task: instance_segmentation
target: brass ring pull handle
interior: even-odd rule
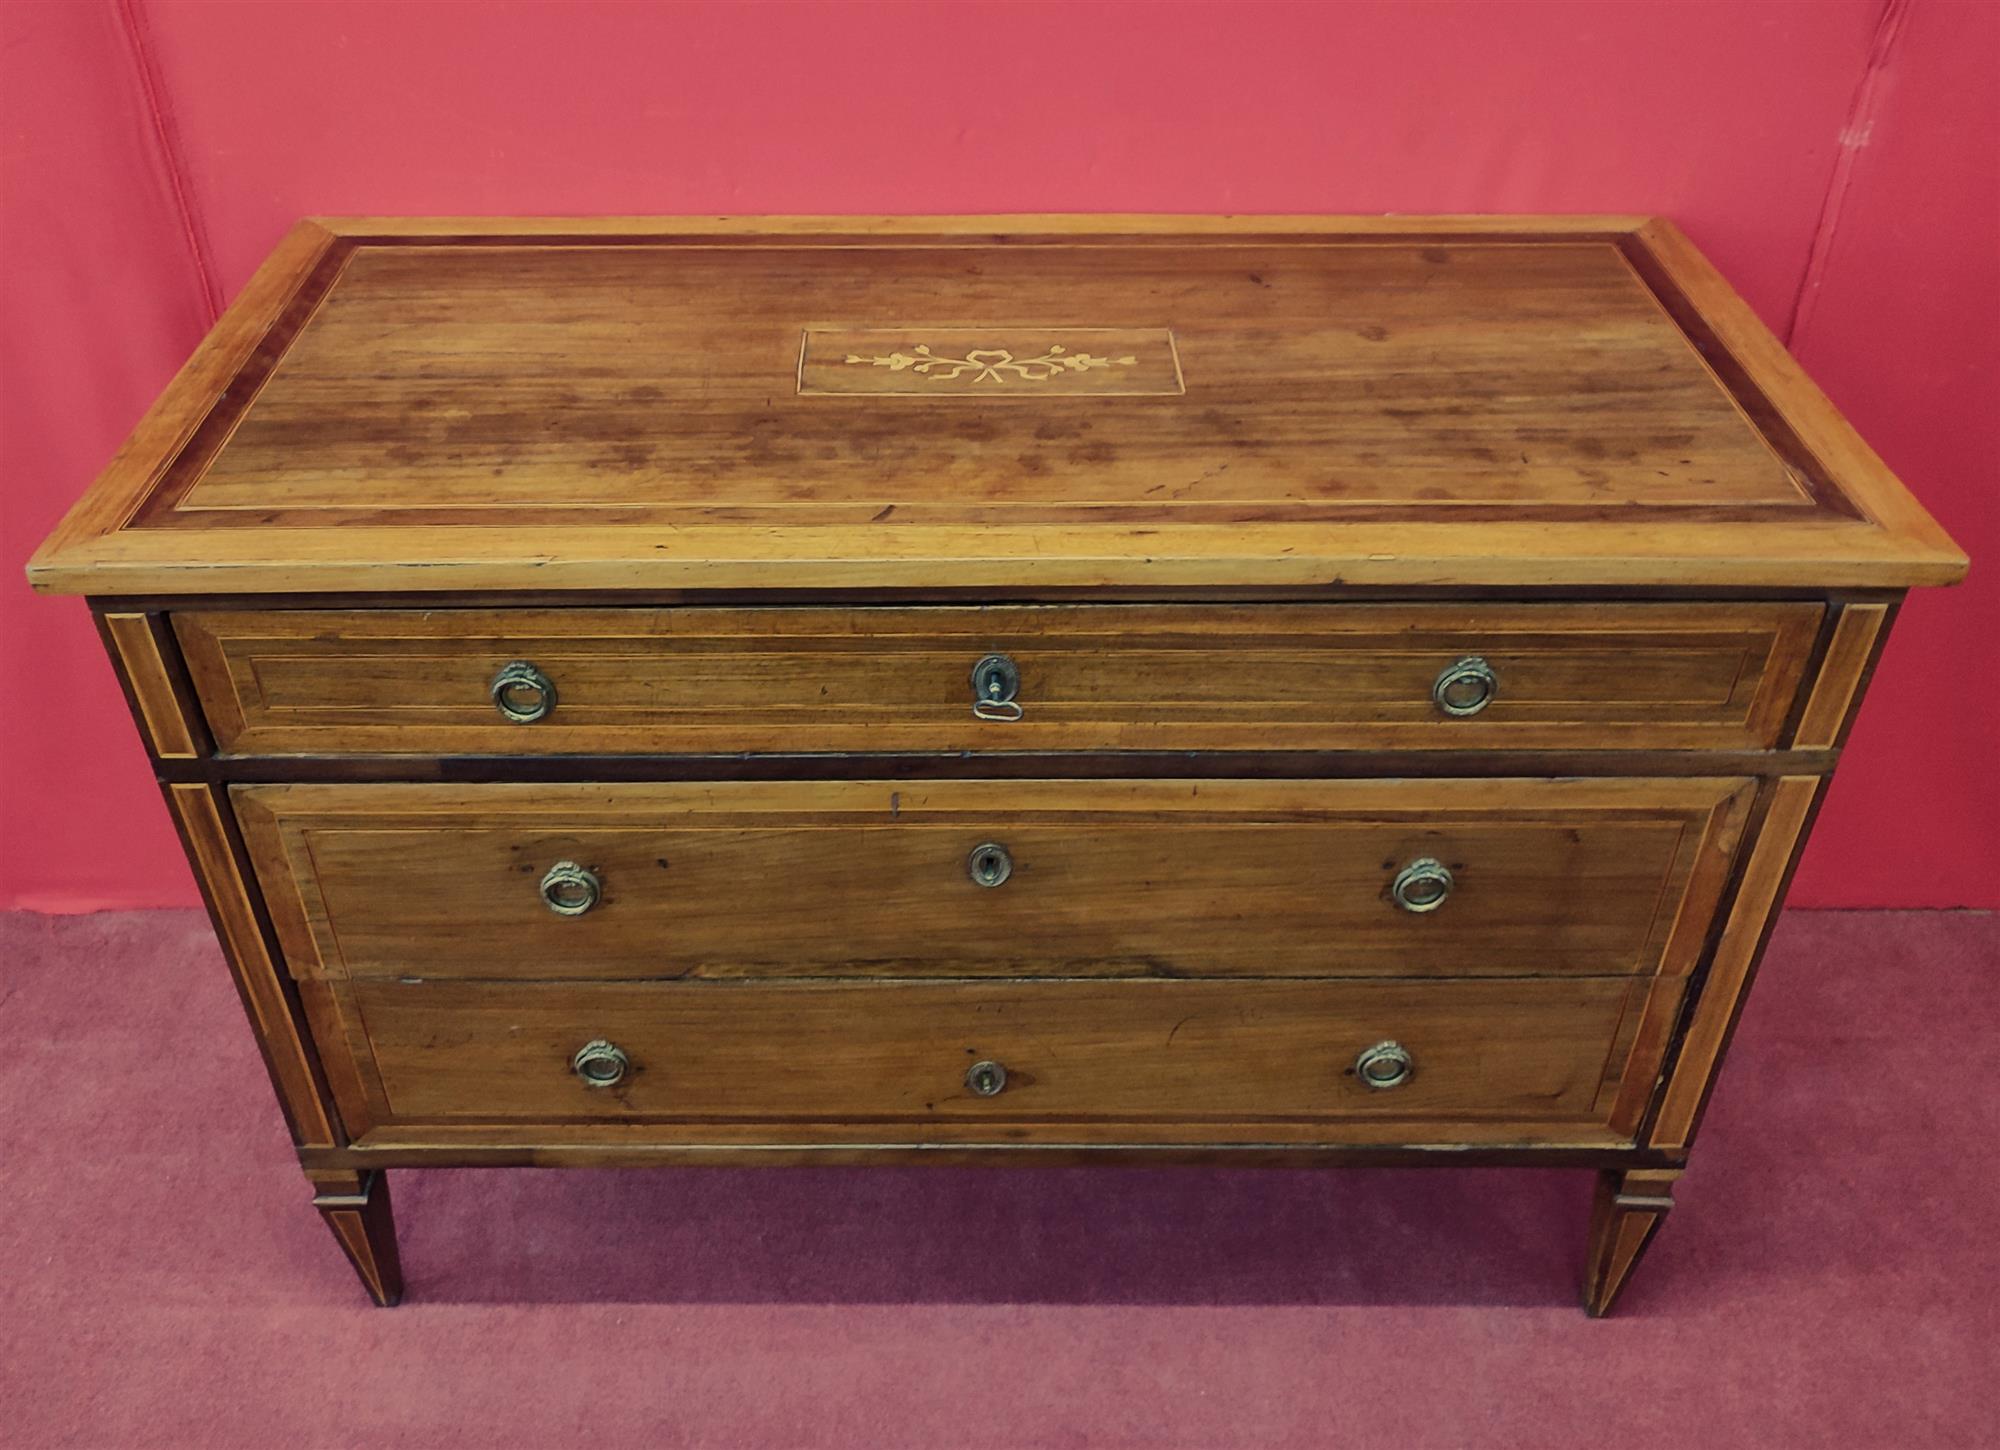
[[[983,1060],[973,1064],[967,1071],[965,1080],[968,1090],[976,1096],[991,1097],[1000,1093],[1006,1086],[1007,1074],[1003,1065],[995,1061]]]
[[[974,699],[972,709],[975,716],[983,720],[1006,722],[1017,721],[1023,717],[1024,708],[1016,698],[1020,688],[1020,672],[1014,661],[1002,654],[989,654],[978,661],[970,674]]]
[[[1432,697],[1438,709],[1449,717],[1466,717],[1478,714],[1491,703],[1497,692],[1497,675],[1491,666],[1481,657],[1469,656],[1460,659],[1440,673],[1433,686]]]
[[[1418,914],[1432,912],[1442,906],[1453,889],[1454,879],[1452,872],[1441,862],[1433,858],[1426,857],[1413,860],[1399,871],[1392,882],[1391,895],[1397,906],[1406,911]]]
[[[973,848],[967,859],[968,874],[974,883],[983,888],[993,888],[1002,885],[1011,875],[1013,864],[1011,854],[1003,844],[988,841]]]
[[[494,706],[509,722],[525,724],[536,722],[548,716],[556,705],[556,693],[552,681],[531,662],[515,660],[505,665],[494,677],[488,689]]]
[[[1366,1087],[1375,1090],[1388,1090],[1401,1086],[1410,1080],[1414,1072],[1414,1061],[1410,1053],[1397,1042],[1388,1039],[1366,1049],[1356,1059],[1354,1070],[1357,1077]]]
[[[630,1062],[626,1052],[607,1040],[598,1039],[585,1044],[574,1056],[571,1063],[572,1072],[588,1087],[598,1089],[614,1086],[624,1078],[629,1070]]]
[[[541,880],[539,889],[542,900],[550,911],[560,916],[571,917],[580,916],[599,904],[602,894],[601,882],[595,873],[573,861],[563,860],[553,865]]]

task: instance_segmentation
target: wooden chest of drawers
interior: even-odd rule
[[[38,588],[88,594],[198,874],[321,1212],[380,1303],[401,1295],[385,1175],[394,1166],[1069,1160],[1566,1164],[1599,1172],[1583,1300],[1604,1313],[1664,1214],[1805,829],[1904,590],[1958,579],[1966,561],[1680,235],[1646,220],[992,218],[733,222],[371,220],[302,224],[282,243],[29,570]]]

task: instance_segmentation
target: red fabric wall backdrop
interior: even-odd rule
[[[1975,557],[1972,583],[1911,605],[1793,898],[1804,905],[2000,905],[1989,643],[2000,634],[1996,222],[2000,222],[2000,6],[1963,0],[1684,3],[1176,4],[231,4],[160,0],[80,0],[0,10],[0,95],[5,105],[0,406],[0,612],[8,706],[0,715],[0,903],[61,909],[190,901],[194,895],[80,604],[33,599],[18,567],[289,222],[307,213],[669,213],[1062,211],[1643,211],[1680,221]]]

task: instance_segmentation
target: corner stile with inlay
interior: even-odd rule
[[[400,1166],[1086,1161],[1563,1165],[1598,1172],[1583,1288],[1590,1314],[1609,1312],[1664,1220],[1788,880],[1906,588],[1957,580],[1966,560],[1682,234],[1647,218],[991,218],[306,221],[286,237],[28,569],[37,589],[88,593],[328,1228],[377,1305],[403,1295],[386,1172]]]
[[[1764,818],[1700,990],[1649,1135],[1650,1145],[1667,1152],[1686,1151],[1778,910],[1784,888],[1804,839],[1805,827],[1823,777],[1783,777],[1772,784]]]
[[[217,783],[167,779],[159,782],[204,900],[283,1116],[303,1162],[339,1152],[370,1121],[366,1087],[351,1069],[353,1038],[343,1040],[336,993],[319,981],[289,982],[266,924],[268,917],[225,787]],[[161,771],[204,757],[211,748],[208,730],[185,677],[177,642],[162,614],[99,608],[95,618],[142,738]],[[393,1305],[401,1296],[400,1273],[384,1172],[307,1168],[321,1216],[377,1305]]]
[[[173,812],[276,1089],[297,1143],[304,1148],[332,1147],[342,1142],[305,1028],[296,1014],[261,924],[254,889],[238,858],[219,788],[198,783],[166,783],[162,786]]]
[[[1886,603],[1849,603],[1840,608],[1833,635],[1792,741],[1793,749],[1826,749],[1839,745],[1859,699],[1867,675],[1884,644],[1894,606]]]
[[[167,634],[164,617],[158,614],[107,610],[96,617],[129,696],[136,722],[154,757],[170,760],[193,760],[202,752],[206,733],[201,727],[197,712],[183,706],[167,657],[176,649]]]

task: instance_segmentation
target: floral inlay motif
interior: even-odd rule
[[[1137,356],[1106,357],[1084,352],[1072,352],[1057,343],[1036,357],[1018,358],[1008,349],[974,349],[956,357],[934,353],[928,344],[916,344],[910,353],[897,350],[885,356],[848,353],[846,363],[886,368],[893,372],[909,371],[936,381],[953,381],[971,372],[971,383],[989,382],[1004,385],[1011,380],[1037,383],[1096,370],[1137,365]]]

